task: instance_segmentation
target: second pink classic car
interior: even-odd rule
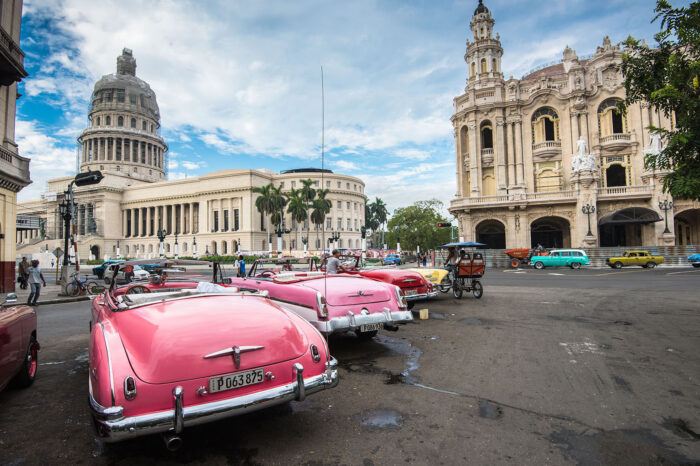
[[[327,275],[320,271],[312,270],[311,263],[308,259],[262,259],[255,262],[246,278],[230,278],[225,281],[241,289],[267,290],[270,297],[307,320],[325,335],[342,332],[355,332],[360,339],[368,339],[374,337],[380,329],[397,330],[399,325],[413,320],[413,316],[399,287],[357,276],[345,275]]]
[[[149,434],[161,433],[168,448],[174,450],[183,442],[179,436],[184,428],[241,414],[294,400],[302,401],[309,394],[336,386],[338,382],[337,363],[331,356],[325,339],[312,325],[268,298],[266,293],[221,286],[213,282],[212,263],[194,261],[177,261],[179,265],[187,265],[189,281],[178,279],[177,288],[134,284],[115,293],[113,288],[93,299],[89,351],[89,401],[98,434],[106,441],[113,442]],[[192,275],[201,270],[200,282]],[[132,260],[123,265],[140,263]]]
[[[38,366],[38,353],[40,346],[37,340],[37,318],[36,313],[32,307],[25,305],[15,305],[16,297],[13,293],[8,295],[5,302],[0,307],[0,390],[4,389],[10,383],[17,387],[22,388],[30,386],[34,381]]]

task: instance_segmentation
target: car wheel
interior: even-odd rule
[[[656,263],[652,261],[651,261],[646,264],[647,269],[648,268],[650,268],[650,269],[655,267],[656,265]]]
[[[104,281],[106,285],[110,285],[111,279],[109,277],[105,277],[104,280]]]
[[[453,287],[453,294],[456,299],[461,299],[463,294],[463,291],[461,285],[456,282]]]
[[[88,295],[96,295],[104,292],[105,291],[105,287],[93,281],[86,283],[86,287]]]
[[[620,262],[618,261],[613,264],[614,269],[615,268],[618,269],[622,268],[623,264]]]
[[[539,270],[543,269],[544,268],[544,264],[540,261],[537,261],[534,265],[535,268]]]
[[[518,268],[520,264],[520,260],[518,259],[513,259],[510,264],[512,268],[516,269]]]
[[[364,332],[357,331],[355,332],[358,339],[362,341],[366,341],[370,340],[375,337],[378,333],[378,332],[379,331],[375,330],[374,331]]]
[[[133,286],[132,286],[127,290],[125,294],[131,295],[134,294],[138,294],[151,293],[150,289],[144,286],[140,285],[135,285]]]
[[[572,262],[570,266],[571,268],[577,270],[575,269],[580,269],[581,265],[579,262]]]
[[[474,281],[472,287],[472,291],[473,295],[476,299],[480,299],[483,295],[483,288],[482,284],[478,281]]]
[[[13,385],[19,388],[25,388],[30,386],[34,381],[38,367],[38,352],[39,346],[34,336],[32,336],[30,340],[21,370],[15,377],[13,380]]]
[[[439,291],[443,293],[448,293],[450,289],[451,285],[450,277],[446,275],[443,279],[438,287]]]

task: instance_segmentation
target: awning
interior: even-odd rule
[[[661,221],[662,219],[656,211],[647,208],[639,207],[629,207],[631,208],[626,208],[600,218],[598,223],[600,226],[607,225],[641,224],[647,224]]]

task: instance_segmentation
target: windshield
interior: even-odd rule
[[[258,277],[264,274],[268,275],[271,273],[277,275],[285,273],[289,273],[291,274],[303,272],[317,271],[316,263],[310,258],[278,258],[274,259],[261,259],[255,262],[248,275]]]

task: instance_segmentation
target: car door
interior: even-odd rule
[[[544,258],[548,260],[546,262],[545,260],[545,265],[552,266],[556,266],[560,265],[561,257],[561,256],[560,252],[552,252],[549,256]]]
[[[637,260],[636,265],[644,265],[648,262],[651,261],[651,256],[646,252],[639,252]]]
[[[23,327],[22,326],[22,318],[19,316],[20,312],[18,307],[8,306],[0,306],[0,388],[4,387],[14,376],[18,371],[23,361],[22,346]]]
[[[569,266],[571,263],[571,251],[562,251],[561,254],[562,259],[561,260],[561,265],[564,266]]]

